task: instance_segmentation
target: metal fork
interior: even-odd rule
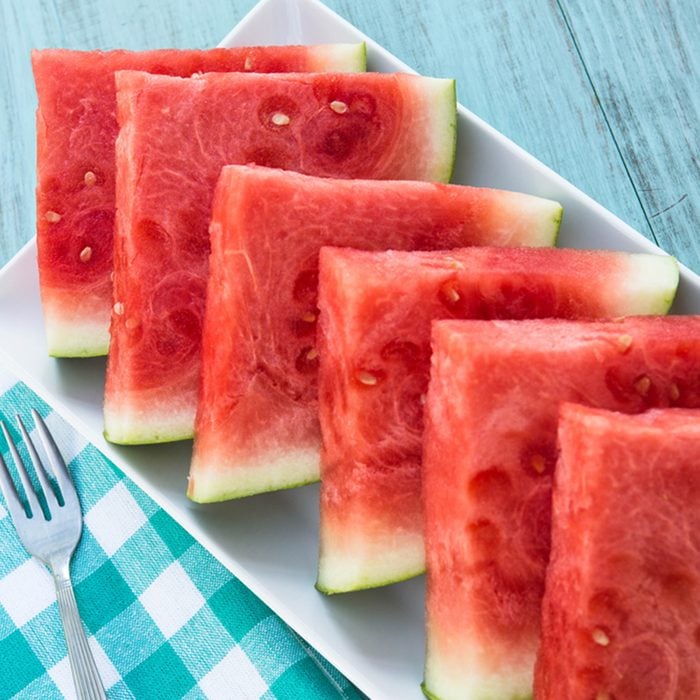
[[[44,495],[50,519],[46,519],[26,468],[4,422],[0,421],[1,428],[18,472],[30,513],[26,513],[5,462],[0,454],[0,486],[19,537],[27,551],[46,565],[52,573],[67,646],[71,671],[79,700],[105,699],[105,693],[81,623],[70,578],[70,560],[80,538],[82,529],[82,519],[79,499],[63,459],[48,429],[38,412],[32,409],[32,416],[64,504],[60,503],[49,481],[46,469],[19,415],[17,419],[19,429],[28,451],[39,483]]]

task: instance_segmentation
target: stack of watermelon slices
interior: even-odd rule
[[[366,63],[364,44],[339,44],[321,46],[253,47],[207,50],[176,50],[87,52],[56,49],[33,51],[32,61],[38,96],[37,122],[37,236],[40,285],[49,353],[58,357],[82,357],[108,354],[110,315],[113,305],[112,274],[116,171],[114,149],[119,127],[116,116],[115,70],[135,70],[158,74],[185,76],[211,71],[271,73],[310,71],[364,71]]]
[[[636,415],[652,408],[700,409],[700,317],[648,316],[603,322],[527,321],[438,321],[432,328],[433,365],[427,403],[424,449],[424,484],[428,581],[426,691],[439,698],[483,697],[531,697],[550,545],[552,477],[570,504],[569,488],[577,490],[579,510],[555,511],[554,529],[562,531],[545,618],[540,687],[548,687],[546,698],[643,697],[611,691],[616,672],[648,666],[652,678],[661,664],[670,664],[664,652],[654,663],[646,650],[672,643],[673,629],[660,623],[686,613],[685,593],[696,598],[694,574],[681,574],[678,601],[673,601],[675,563],[688,558],[685,538],[673,534],[689,530],[688,514],[696,504],[695,476],[684,461],[653,478],[647,472],[664,459],[659,439],[636,445],[626,430],[607,434],[617,456],[594,467],[563,454],[567,464],[561,475],[557,463],[558,406],[565,401]],[[644,566],[648,576],[669,577],[670,595],[658,602],[658,620],[649,620],[645,643],[637,645],[641,610],[630,617],[630,628],[619,616],[643,598]],[[631,643],[624,649],[610,648],[609,658],[620,652],[627,659],[616,668],[612,659],[599,668],[587,644],[605,646],[614,626],[619,626]],[[645,535],[638,524],[668,498],[674,501],[662,534],[650,523]],[[578,571],[588,578],[589,599],[576,591]],[[572,674],[571,693],[549,679]],[[683,443],[691,456],[699,451],[697,440]],[[588,621],[596,622],[585,641],[578,641]],[[677,691],[648,697],[695,697]],[[683,489],[673,484],[686,478],[687,495],[680,508]],[[617,687],[633,687],[632,680],[616,678]],[[602,460],[593,441],[590,446],[593,461]],[[696,550],[687,567],[700,568]],[[595,693],[587,694],[597,677],[601,684]],[[589,443],[587,432],[571,444]],[[617,492],[603,496],[606,483]],[[637,466],[642,456],[648,459],[648,467]],[[615,517],[616,529],[604,526]],[[608,540],[607,552],[597,551]],[[628,532],[626,540],[614,533]],[[607,483],[601,473],[611,473]]]
[[[664,406],[700,407],[700,319],[659,319],[670,307],[678,281],[677,264],[665,256],[538,249],[554,244],[563,212],[556,202],[523,194],[442,184],[451,178],[456,133],[454,82],[413,76],[364,74],[364,45],[261,47],[211,51],[105,52],[39,51],[32,56],[39,95],[37,212],[40,279],[50,353],[63,357],[110,354],[105,403],[106,436],[116,443],[144,443],[186,439],[197,433],[187,495],[197,501],[217,501],[322,480],[319,590],[332,593],[387,584],[428,570],[426,694],[442,698],[531,696],[548,555],[558,407],[562,400],[633,413]],[[588,482],[574,479],[572,455],[590,421],[607,420],[606,440],[616,446],[662,429],[676,430],[697,450],[693,412],[632,423],[566,408],[561,486],[555,484],[554,555],[548,585],[537,684],[542,697],[555,697],[567,673],[592,677],[571,687],[571,697],[627,697],[618,670],[653,662],[650,648],[665,660],[654,686],[697,694],[693,678],[665,671],[688,646],[684,638],[669,654],[663,621],[644,644],[590,614],[592,641],[614,653],[597,656],[572,633],[572,604],[561,588],[576,577],[582,597],[591,591],[588,549],[575,560],[565,554],[577,544],[582,521],[595,528],[595,512],[580,519],[565,506]],[[700,569],[689,567],[656,577],[684,604]],[[678,509],[679,529],[694,521],[688,504]],[[614,322],[591,320],[632,314],[653,315]],[[627,594],[630,583],[622,577],[614,595]],[[622,545],[615,556],[636,558]],[[551,653],[563,644],[568,656]]]

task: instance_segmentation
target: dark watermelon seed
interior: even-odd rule
[[[672,402],[678,401],[680,394],[679,388],[676,383],[672,383],[669,387],[668,392],[669,397]]]

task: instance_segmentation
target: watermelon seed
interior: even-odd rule
[[[290,124],[290,120],[289,116],[280,112],[278,112],[273,115],[271,119],[272,123],[278,126],[282,126]]]
[[[92,255],[92,247],[86,246],[80,253],[79,257],[81,262],[86,263],[91,259]]]
[[[642,396],[646,396],[651,388],[651,381],[648,376],[644,375],[634,382],[634,387],[637,393]]]
[[[543,456],[539,455],[534,455],[531,460],[531,465],[534,471],[539,474],[543,474],[545,470],[546,466],[546,462]]]
[[[317,315],[312,312],[308,311],[301,315],[301,320],[307,323],[313,323],[315,322],[317,317],[315,316]]]
[[[249,56],[245,58],[244,65],[244,70],[248,71],[252,70],[253,64],[252,58]]]
[[[464,269],[464,264],[459,261],[451,259],[449,262],[449,266],[453,269]]]
[[[457,303],[460,299],[460,295],[456,288],[451,283],[447,283],[442,286],[441,291],[442,295],[451,303]]]
[[[311,361],[317,358],[319,353],[317,349],[315,348],[311,348],[308,352],[306,356],[307,361]]]
[[[595,700],[612,700],[612,696],[607,692],[597,692]]]
[[[678,400],[680,396],[680,392],[677,384],[676,383],[672,383],[669,388],[669,396],[671,400],[676,401]]]
[[[595,628],[592,633],[592,638],[595,643],[601,646],[606,647],[610,644],[610,640],[607,634],[600,628]]]
[[[334,100],[329,105],[331,110],[339,114],[345,114],[348,110],[348,106],[345,102]]]
[[[120,302],[116,302],[113,307],[113,311],[115,315],[119,316],[123,314],[124,312],[124,304]]]
[[[361,383],[368,386],[375,386],[378,381],[377,377],[372,373],[365,370],[360,370],[355,373],[355,378]]]
[[[633,340],[632,335],[625,334],[618,337],[618,344],[620,351],[624,353],[631,347]]]
[[[140,325],[138,319],[132,318],[128,318],[125,323],[125,325],[128,330],[132,330],[136,328]]]
[[[421,405],[425,405],[427,399],[427,395],[424,393],[422,393],[419,398],[420,403]]]
[[[61,220],[62,216],[53,210],[48,210],[45,215],[45,220],[51,223],[56,223]]]
[[[97,177],[93,171],[86,171],[84,175],[84,182],[86,186],[91,186],[95,185],[97,181]]]

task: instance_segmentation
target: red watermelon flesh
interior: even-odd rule
[[[318,480],[320,439],[318,421],[316,328],[317,312],[318,253],[323,245],[349,245],[365,249],[454,247],[483,243],[548,245],[554,242],[562,209],[557,203],[520,194],[429,183],[322,179],[270,169],[235,166],[224,168],[219,182],[212,221],[212,253],[203,346],[204,355],[194,454],[187,494],[196,501],[221,500]]]
[[[556,469],[552,508],[552,553],[547,573],[542,622],[542,635],[535,680],[535,696],[542,700],[608,698],[623,700],[700,698],[700,666],[697,659],[700,640],[700,411],[677,409],[653,410],[635,417],[566,403],[560,411],[559,436],[560,453]]]
[[[319,296],[320,417],[323,442],[321,504],[321,552],[317,587],[331,593],[388,584],[423,572],[425,559],[422,533],[421,472],[423,406],[430,373],[430,326],[433,319],[605,318],[634,314],[666,313],[671,303],[679,279],[676,261],[668,256],[539,248],[474,248],[441,252],[373,252],[325,248],[321,253]]]
[[[107,354],[112,293],[111,275],[115,202],[115,142],[118,131],[114,74],[116,70],[130,69],[181,76],[208,71],[230,71],[283,72],[364,70],[365,45],[346,45],[266,47],[244,47],[208,50],[100,51],[79,51],[52,49],[33,51],[32,60],[38,97],[37,122],[37,236],[40,279],[49,353],[56,356],[92,356]]]
[[[467,697],[529,697],[532,692],[533,670],[540,627],[541,603],[550,545],[551,480],[555,462],[558,407],[563,400],[635,414],[653,407],[700,408],[700,317],[635,317],[615,322],[533,321],[438,321],[433,324],[433,355],[424,440],[424,497],[426,553],[428,572],[426,690],[444,700]]]
[[[115,300],[105,402],[105,431],[111,441],[129,443],[175,440],[192,437],[200,366],[200,345],[209,252],[208,227],[215,183],[224,164],[257,162],[325,176],[412,179],[449,178],[454,157],[455,107],[454,81],[399,74],[303,74],[269,75],[234,73],[210,73],[193,80],[131,72],[117,72],[120,133],[117,143],[117,216],[115,234]]]

